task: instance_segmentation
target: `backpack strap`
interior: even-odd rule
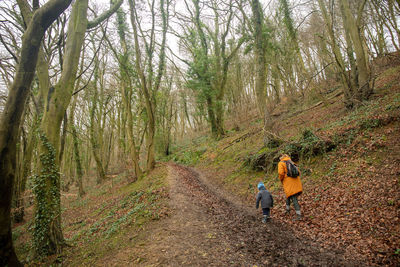
[[[290,160],[285,160],[287,161],[284,161],[286,165],[287,172],[285,173],[290,177],[294,178],[298,177],[298,175],[294,177],[295,176],[291,176],[293,175],[293,171],[295,171],[293,169],[294,168],[296,172],[299,174],[299,172],[298,168],[296,164],[294,164],[294,162]],[[291,173],[289,175],[289,167],[291,167],[290,165],[294,165],[293,166],[293,168],[291,168],[290,169]]]
[[[286,171],[286,175],[288,172],[288,164],[289,160],[283,160],[285,161],[281,161],[285,163]]]

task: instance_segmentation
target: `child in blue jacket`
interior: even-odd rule
[[[256,209],[258,209],[259,205],[260,201],[261,202],[261,206],[263,213],[263,222],[266,223],[270,218],[270,208],[274,207],[273,206],[273,198],[269,191],[267,190],[262,182],[259,182],[258,186],[259,191],[256,198]]]

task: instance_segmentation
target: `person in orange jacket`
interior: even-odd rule
[[[297,198],[302,192],[302,184],[300,178],[300,174],[296,177],[292,177],[288,176],[287,162],[290,162],[290,164],[294,164],[290,158],[287,154],[282,154],[280,158],[280,162],[278,164],[278,172],[279,178],[282,183],[284,191],[286,195],[286,210],[287,214],[290,214],[290,204],[293,203],[295,211],[297,216],[296,218],[297,220],[301,219],[301,215],[300,206]]]

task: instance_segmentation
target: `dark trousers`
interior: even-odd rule
[[[286,201],[287,209],[290,208],[290,203],[292,202],[294,206],[294,208],[296,211],[300,211],[300,206],[297,199],[298,194],[297,194],[290,196]]]
[[[262,208],[263,214],[263,215],[267,215],[269,218],[270,214],[270,208]]]

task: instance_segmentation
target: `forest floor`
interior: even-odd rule
[[[360,107],[351,111],[344,109],[339,87],[329,87],[326,94],[297,106],[281,104],[274,117],[274,131],[288,142],[297,142],[305,131],[310,131],[321,140],[333,140],[338,144],[335,149],[300,159],[299,164],[302,173],[303,193],[299,200],[304,217],[302,221],[295,221],[284,213],[285,197],[275,169],[255,170],[249,166],[248,160],[265,152],[261,119],[246,113],[247,120],[239,122],[240,130],[233,126],[222,140],[216,140],[209,136],[193,138],[175,148],[169,160],[181,163],[158,163],[156,169],[135,182],[129,169],[114,175],[109,175],[103,185],[85,184],[88,193],[82,198],[77,198],[76,187],[62,194],[62,212],[63,232],[69,246],[63,253],[40,262],[33,258],[31,235],[33,207],[26,208],[26,222],[13,226],[13,238],[18,256],[26,265],[65,266],[294,266],[400,266],[400,54],[393,59],[379,66],[376,76],[375,91],[371,98]],[[256,186],[259,181],[263,181],[274,197],[275,206],[272,210],[272,220],[266,224],[261,223],[261,212],[254,207]],[[89,183],[89,176],[84,182]]]
[[[346,110],[343,105],[343,97],[337,87],[328,84],[326,96],[296,104],[281,103],[273,115],[273,132],[288,142],[306,147],[314,144],[304,138],[304,133],[311,133],[319,140],[330,140],[338,145],[332,150],[301,157],[298,163],[302,172],[303,193],[299,200],[304,217],[302,221],[296,223],[285,215],[285,197],[273,163],[273,158],[267,158],[267,165],[261,165],[262,170],[253,168],[248,162],[274,151],[265,146],[262,122],[255,115],[246,114],[247,119],[237,122],[238,128],[233,124],[223,139],[216,141],[209,137],[200,136],[181,146],[174,154],[173,160],[194,167],[202,173],[215,187],[222,188],[238,197],[244,204],[253,205],[258,182],[263,181],[272,194],[276,204],[272,211],[277,223],[288,228],[297,236],[314,241],[325,250],[341,249],[345,259],[350,258],[359,259],[369,266],[400,266],[400,65],[400,55],[395,55],[375,65],[376,75],[374,95],[361,106],[352,110]]]
[[[208,179],[195,170],[181,165],[169,164],[170,203],[171,213],[169,217],[157,223],[151,228],[147,230],[148,235],[136,246],[119,254],[136,254],[138,258],[134,265],[147,266],[362,266],[364,262],[344,257],[343,252],[337,249],[324,249],[316,243],[303,236],[296,234],[281,222],[274,219],[265,224],[261,222],[260,211],[256,212],[253,206],[246,206],[229,193],[210,185]]]

